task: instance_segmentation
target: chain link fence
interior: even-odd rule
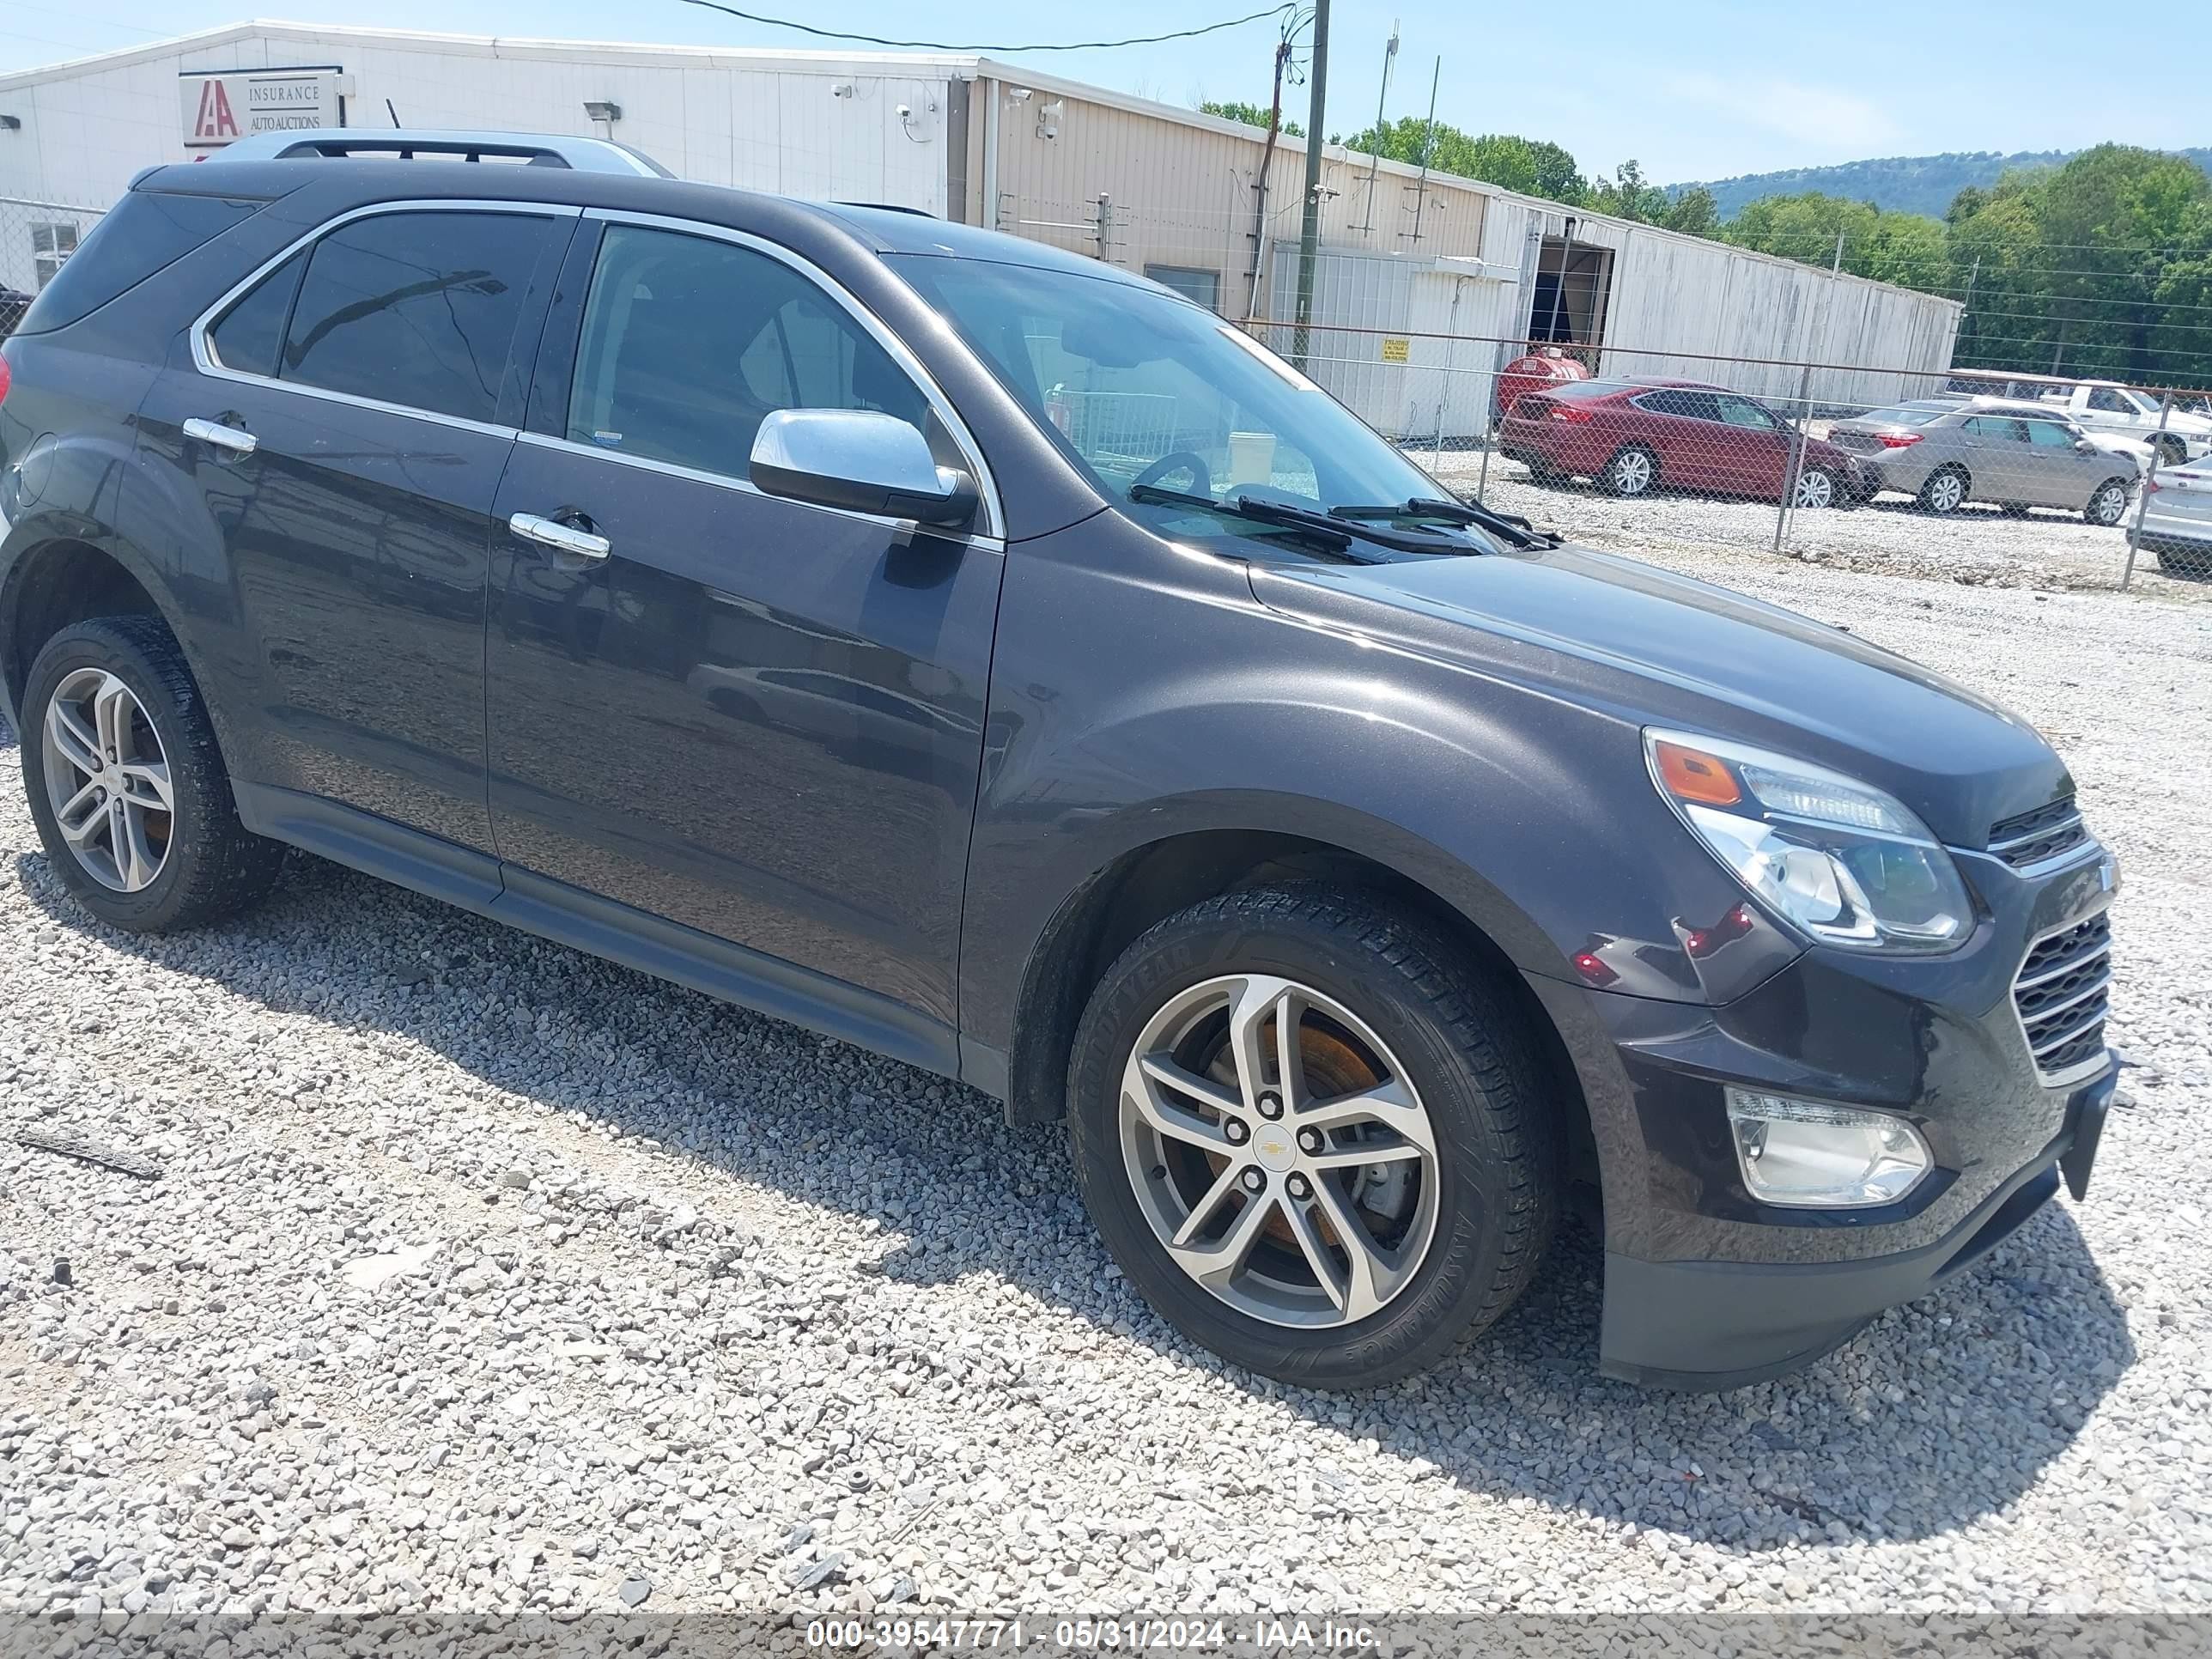
[[[1668,544],[1741,550],[1973,583],[2119,589],[2149,574],[2198,582],[2212,574],[2212,392],[1951,368],[1951,345],[1895,325],[1885,289],[1814,266],[1812,295],[1759,325],[1770,346],[1762,356],[1696,350],[1695,295],[1684,295],[1678,345],[1662,322],[1658,343],[1613,344],[1627,282],[1659,277],[1616,270],[1608,249],[1534,243],[1518,272],[1409,240],[1395,253],[1322,247],[1302,328],[1296,200],[1252,211],[1232,207],[1228,179],[1220,210],[1158,211],[1103,194],[1067,203],[1006,198],[1000,228],[1154,278],[1250,331],[1462,495],[1592,544],[1629,550]],[[1143,423],[1159,441],[1188,443],[1187,422],[1155,405]],[[1467,298],[1483,282],[1508,283],[1516,298],[1486,308]],[[1513,331],[1483,332],[1463,319],[1510,309]],[[1140,441],[1116,445],[1139,460],[1158,459]],[[1423,238],[1441,244],[1445,228],[1430,215]],[[1224,465],[1236,433],[1216,434]]]
[[[0,338],[12,332],[33,299],[54,276],[98,222],[105,209],[21,198],[0,197]]]

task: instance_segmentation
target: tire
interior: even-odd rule
[[[2116,477],[2102,482],[2092,494],[2083,510],[2085,521],[2100,527],[2117,526],[2125,517],[2130,485],[2127,480]]]
[[[1069,1136],[1079,1185],[1106,1245],[1135,1290],[1182,1335],[1246,1370],[1304,1387],[1365,1389],[1432,1365],[1500,1316],[1530,1282],[1552,1232],[1557,1201],[1555,1133],[1534,1048],[1510,1006],[1444,940],[1418,922],[1362,896],[1302,884],[1208,899],[1157,925],[1128,947],[1097,986],[1077,1032],[1070,1072]],[[1259,1091],[1246,1088],[1227,1033],[1240,998],[1270,1011],[1284,1006],[1254,988],[1262,977],[1289,987],[1298,1001],[1299,1080],[1308,1093],[1269,1122],[1264,1092],[1279,1049],[1260,1018],[1251,1022]],[[1176,1260],[1170,1237],[1196,1216],[1195,1249],[1252,1240],[1212,1289]],[[1340,1103],[1393,1081],[1413,1108],[1393,1121],[1419,1127],[1406,1135]],[[1143,1051],[1214,1085],[1209,1102],[1152,1081],[1135,1062]],[[1354,1170],[1303,1164],[1309,1153],[1344,1164],[1355,1136],[1360,1150],[1389,1146],[1396,1156]],[[1330,1098],[1343,1118],[1311,1145],[1315,1122],[1283,1134]],[[1370,1243],[1370,1277],[1358,1278],[1340,1224]],[[1184,1138],[1211,1113],[1215,1152]],[[1256,1174],[1265,1190],[1255,1200],[1237,1188]]]
[[[1937,514],[1947,514],[1955,511],[1966,501],[1970,487],[1968,475],[1958,466],[1945,466],[1938,469],[1925,480],[1917,495],[1917,506],[1922,511]]]
[[[1526,461],[1525,465],[1528,470],[1528,482],[1533,485],[1549,488],[1559,485],[1566,480],[1567,475],[1549,465],[1535,461]]]
[[[2185,549],[2169,543],[2159,545],[2154,550],[2161,571],[2188,580],[2212,580],[2212,542],[2197,548]]]
[[[76,899],[100,921],[128,932],[156,933],[202,927],[241,913],[266,895],[284,859],[282,846],[247,833],[238,820],[229,781],[204,702],[173,636],[156,617],[128,615],[75,623],[50,639],[33,660],[23,701],[22,765],[33,817],[52,870]],[[122,818],[136,827],[126,833],[118,828],[114,794],[69,815],[80,833],[76,846],[63,830],[62,811],[94,792],[94,775],[67,758],[83,746],[54,714],[56,700],[105,754],[112,727],[103,707],[128,728],[116,769],[100,773],[128,796]],[[118,684],[131,699],[127,706],[113,690]]]
[[[1798,508],[1825,509],[1840,506],[1847,498],[1843,481],[1836,473],[1826,467],[1815,466],[1804,469],[1797,480],[1795,504]]]
[[[2154,439],[2159,454],[2159,464],[2162,466],[2179,466],[2187,460],[2187,449],[2185,441],[2177,436],[2166,435]]]
[[[1645,446],[1638,444],[1626,447],[1609,459],[1597,481],[1609,494],[1624,498],[1639,498],[1650,495],[1658,488],[1659,467],[1656,455]]]

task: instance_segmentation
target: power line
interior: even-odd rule
[[[715,0],[683,0],[688,3],[718,11],[750,22],[799,32],[811,36],[890,47],[968,53],[1018,53],[1108,49],[1177,40],[1207,34],[1279,15],[1292,9],[1289,3],[1278,4],[1242,16],[1158,35],[1106,40],[1014,45],[958,45],[932,41],[889,39],[859,33],[827,28],[744,11]]]

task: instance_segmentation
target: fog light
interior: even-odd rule
[[[1891,1115],[1729,1088],[1725,1093],[1740,1167],[1752,1196],[1769,1204],[1808,1207],[1859,1207],[1892,1204],[1905,1197],[1933,1167],[1927,1143],[1911,1123]]]

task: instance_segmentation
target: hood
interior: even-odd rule
[[[1945,842],[1979,848],[1991,823],[2072,792],[2063,763],[2027,724],[2003,707],[1903,658],[1811,618],[1621,556],[1565,545],[1538,551],[1346,566],[1255,563],[1249,567],[1255,598],[1269,608],[1340,631],[1395,645],[1638,724],[1660,724],[1753,743],[1833,767],[1888,790],[1915,810]]]

